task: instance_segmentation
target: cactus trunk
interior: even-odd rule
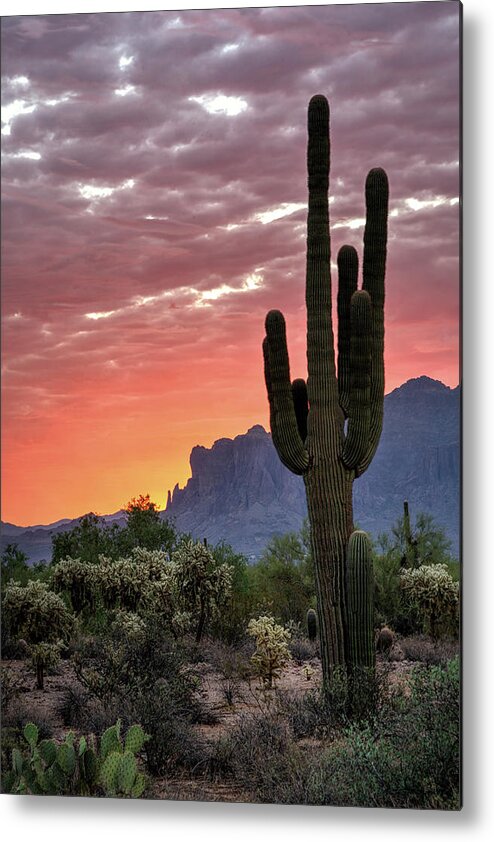
[[[388,188],[386,173],[380,169],[371,170],[367,177],[362,289],[358,289],[358,258],[354,247],[343,246],[338,255],[338,363],[336,371],[333,333],[328,196],[330,151],[329,140],[329,106],[324,96],[315,96],[310,101],[308,115],[308,204],[306,294],[307,318],[307,383],[299,379],[291,383],[284,317],[278,310],[269,311],[266,320],[266,336],[263,344],[265,377],[269,402],[272,439],[281,460],[292,472],[303,476],[306,490],[316,582],[320,645],[324,684],[330,688],[335,670],[348,669],[349,637],[346,590],[346,562],[348,541],[353,530],[352,481],[369,467],[381,434],[384,391],[384,279],[386,255]]]
[[[346,608],[344,594],[346,548],[353,527],[352,508],[352,485],[350,473],[341,464],[322,461],[304,476],[311,529],[311,545],[315,574],[319,624],[320,647],[323,674],[328,680],[334,666],[344,667],[346,661]]]

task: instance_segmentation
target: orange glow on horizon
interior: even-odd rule
[[[260,358],[256,352],[249,366],[244,354],[241,387],[231,382],[220,384],[216,392],[211,385],[207,400],[202,383],[192,384],[174,404],[168,404],[161,394],[157,400],[155,375],[149,379],[149,396],[145,397],[147,381],[135,386],[141,408],[130,417],[124,414],[121,406],[114,407],[111,414],[104,406],[98,409],[96,397],[88,397],[86,406],[80,395],[73,395],[64,412],[39,422],[36,434],[23,441],[17,425],[3,424],[2,520],[21,526],[51,523],[63,518],[77,518],[90,511],[104,515],[120,510],[133,497],[148,493],[161,510],[165,508],[168,490],[172,491],[176,483],[183,488],[191,474],[189,462],[190,451],[196,444],[209,448],[220,437],[232,438],[244,433],[253,425],[260,424],[269,430],[267,401],[259,370]],[[407,356],[397,354],[387,362],[386,394],[409,379],[428,372],[424,369],[417,371]],[[452,388],[458,384],[458,374],[449,354],[448,360],[437,359],[433,376]],[[293,376],[297,376],[301,368],[293,365]]]

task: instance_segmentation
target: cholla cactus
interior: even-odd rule
[[[233,568],[225,563],[219,564],[205,544],[185,540],[173,555],[171,562],[165,552],[134,548],[130,557],[114,560],[101,555],[97,564],[84,562],[79,559],[69,559],[59,564],[55,574],[55,586],[60,590],[68,590],[76,610],[80,611],[99,596],[107,610],[117,609],[134,616],[138,615],[167,626],[176,638],[194,627],[197,642],[201,639],[206,624],[229,598],[232,588]]]
[[[200,641],[208,620],[215,615],[231,595],[233,575],[233,567],[224,563],[219,565],[210,551],[203,543],[189,540],[183,542],[173,554],[171,562],[171,577],[178,594],[182,609],[194,618],[196,643]]]
[[[251,659],[253,665],[262,682],[268,689],[272,689],[273,679],[279,677],[282,670],[291,658],[288,646],[290,639],[289,631],[276,623],[272,616],[262,616],[257,619],[251,619],[247,628],[248,634],[255,639],[256,650]]]
[[[52,660],[55,652],[54,647],[69,637],[73,624],[73,616],[59,596],[48,589],[47,585],[38,581],[31,581],[24,587],[12,583],[7,585],[3,605],[7,623],[12,634],[25,640],[30,648],[36,665],[37,687],[43,690],[44,682],[44,670],[47,659]]]
[[[72,558],[68,557],[57,564],[54,570],[52,578],[52,586],[55,591],[68,591],[73,609],[77,615],[85,609],[93,610],[100,583],[100,573],[98,565],[82,561],[78,558]]]
[[[453,580],[445,564],[436,564],[434,565],[423,565],[415,569],[403,570],[401,574],[401,584],[405,597],[416,606],[423,617],[426,628],[435,640],[438,636],[440,628],[456,631],[458,622],[459,594],[459,583]]]
[[[146,623],[138,614],[131,612],[119,610],[116,614],[112,624],[112,632],[126,641],[139,642],[145,638],[146,630]]]

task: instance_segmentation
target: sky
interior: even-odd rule
[[[2,22],[2,519],[21,525],[50,522],[90,511],[109,514],[143,492],[164,507],[168,489],[188,479],[190,448],[243,433],[257,422],[269,428],[261,349],[266,311],[280,308],[286,316],[292,377],[305,376],[306,111],[311,95],[324,92],[331,108],[331,200],[332,260],[343,243],[362,249],[365,174],[373,166],[385,167],[390,184],[385,353],[386,392],[423,373],[453,387],[458,384],[459,304],[459,3],[423,2],[96,14],[8,16]]]

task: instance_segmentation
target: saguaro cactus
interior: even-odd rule
[[[310,641],[313,642],[316,640],[317,634],[317,615],[314,609],[309,608],[307,612],[307,622],[308,636]]]
[[[336,371],[332,319],[328,194],[329,180],[329,106],[325,97],[318,95],[311,99],[308,111],[308,214],[306,282],[308,379],[291,383],[284,316],[278,310],[270,311],[266,318],[266,335],[263,346],[272,438],[281,460],[290,470],[303,476],[306,488],[315,571],[321,653],[324,681],[329,684],[336,667],[346,667],[348,659],[348,634],[345,586],[346,548],[353,529],[352,482],[370,465],[381,435],[384,388],[384,283],[387,234],[388,182],[383,169],[372,169],[367,176],[362,289],[357,289],[358,257],[354,247],[344,245],[338,253],[338,377]]]
[[[408,501],[404,501],[403,506],[404,510],[403,523],[403,530],[405,545],[405,552],[402,558],[402,565],[411,568],[415,568],[419,566],[418,551],[417,541],[412,534]]]
[[[349,538],[347,557],[347,579],[346,583],[347,595],[348,639],[348,664],[351,669],[360,668],[373,669],[375,661],[374,624],[374,606],[373,595],[374,585],[371,552],[369,539],[364,531],[354,531]]]

